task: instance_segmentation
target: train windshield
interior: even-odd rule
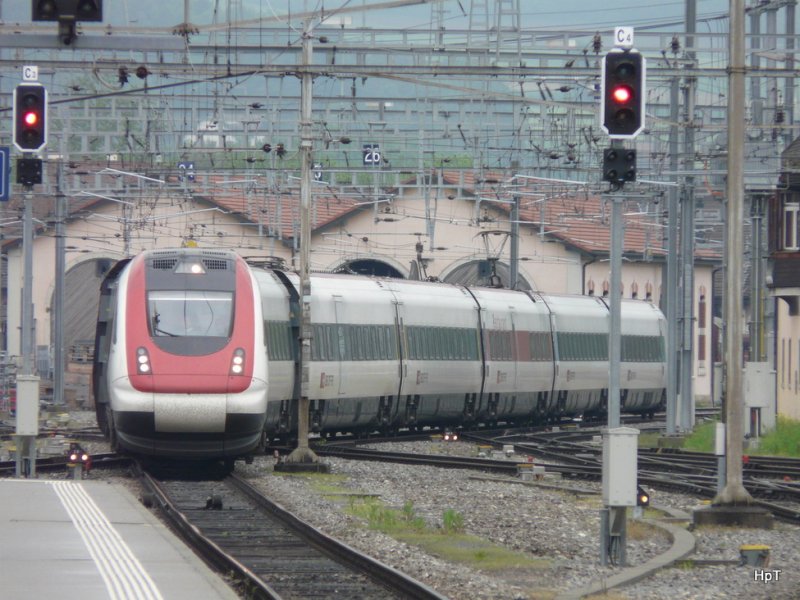
[[[151,336],[158,337],[230,337],[233,318],[233,296],[232,292],[182,290],[180,291],[151,291],[148,295],[148,320]]]

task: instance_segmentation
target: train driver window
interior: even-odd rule
[[[163,336],[174,337],[229,337],[233,319],[233,294],[228,292],[194,291],[150,291],[148,295],[148,321],[151,334],[155,337]]]

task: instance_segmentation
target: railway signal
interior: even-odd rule
[[[31,20],[35,22],[48,21],[57,21],[59,28],[59,36],[65,45],[70,44],[77,38],[76,23],[81,21],[98,22],[103,21],[102,0],[32,0]]]
[[[47,143],[47,90],[39,83],[23,83],[15,87],[13,105],[13,137],[14,145],[23,152],[35,152],[41,150]]]
[[[618,185],[636,180],[636,150],[632,149],[614,148],[608,148],[603,150],[603,161],[602,170],[603,180]]]
[[[638,51],[615,49],[606,54],[602,63],[601,124],[603,129],[611,138],[624,139],[635,138],[645,127],[645,59]]]

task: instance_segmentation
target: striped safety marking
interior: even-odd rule
[[[51,483],[55,491],[74,524],[99,570],[112,600],[164,600],[158,588],[125,542],[80,483],[64,481]]]

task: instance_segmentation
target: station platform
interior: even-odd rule
[[[0,479],[0,597],[4,600],[29,600],[37,598],[57,598],[61,600],[182,600],[191,598],[236,600],[238,596],[164,525],[122,486],[100,481]]]

